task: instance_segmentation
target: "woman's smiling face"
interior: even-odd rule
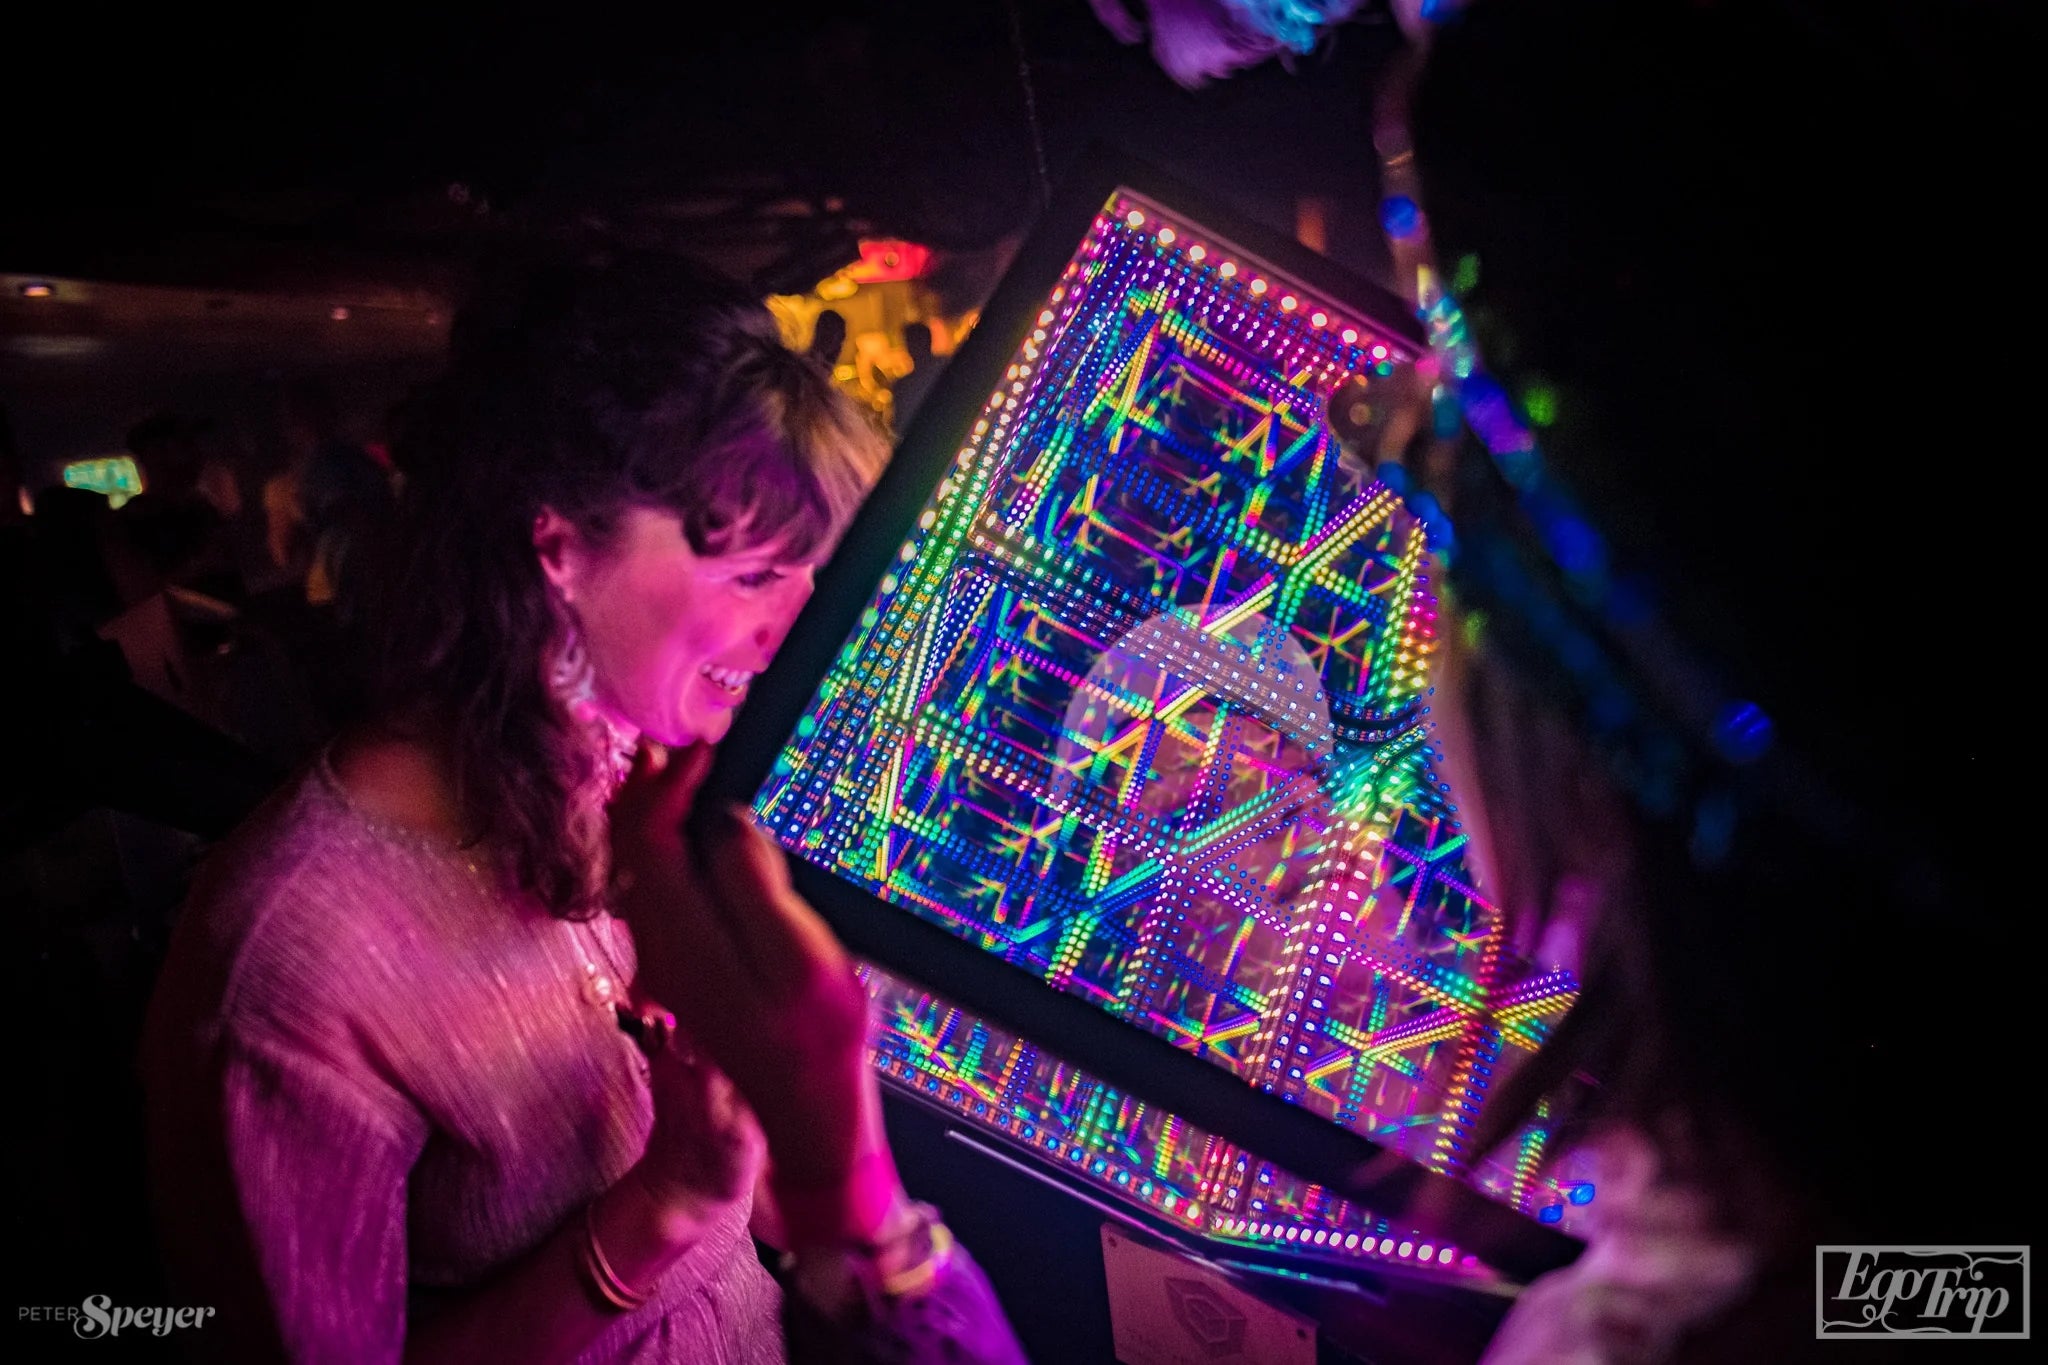
[[[813,590],[817,558],[789,562],[773,544],[716,555],[697,554],[674,513],[643,507],[629,509],[607,544],[599,547],[552,513],[544,513],[534,536],[544,571],[569,603],[581,627],[595,682],[596,701],[608,720],[668,746],[722,740],[754,676],[766,669]]]

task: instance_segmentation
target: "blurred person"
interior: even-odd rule
[[[1459,277],[1464,316],[1484,369],[1444,375],[1493,455],[1468,442],[1416,487],[1451,510],[1450,617],[1464,623],[1440,642],[1433,714],[1481,888],[1504,909],[1515,941],[1582,974],[1581,998],[1547,1046],[1492,1099],[1473,1160],[1535,1118],[1601,1170],[1579,1261],[1528,1286],[1489,1348],[1486,1365],[1860,1358],[1923,1339],[1816,1341],[1815,1249],[1822,1244],[2003,1246],[2027,1242],[2006,1144],[1925,1120],[1952,1096],[1983,1105],[2016,1085],[2020,990],[1986,963],[2018,934],[2013,900],[2026,881],[2002,872],[1967,812],[2004,803],[2018,776],[2007,729],[2026,714],[1987,657],[2011,610],[2027,504],[1979,454],[2029,448],[2020,291],[2031,279],[2016,154],[2039,27],[2021,6],[1720,0],[1395,0],[1402,33],[1429,48],[1412,114],[1413,145],[1435,257]],[[1147,3],[1160,64],[1189,86],[1243,64],[1287,24],[1322,25],[1346,7]],[[1901,309],[1902,288],[1933,263],[1986,283],[1964,315]],[[1127,42],[1145,32],[1124,5],[1097,0],[1095,12]],[[1952,374],[1983,400],[1959,424]]]
[[[1148,40],[1155,62],[1178,83],[1191,90],[1274,57],[1310,52],[1327,28],[1347,20],[1360,6],[1360,0],[1143,0],[1134,6],[1124,0],[1088,0],[1098,20],[1122,43],[1135,44]]]
[[[238,480],[212,419],[160,412],[131,428],[127,442],[143,476],[144,490],[117,510],[69,506],[50,526],[75,528],[64,540],[74,555],[83,549],[87,532],[119,600],[117,610],[95,616],[94,628],[120,649],[128,681],[284,769],[303,758],[325,731],[314,692],[340,671],[325,661],[293,657],[242,572],[250,563],[247,522],[233,515],[240,506]],[[93,576],[51,591],[76,595],[100,580]]]
[[[12,729],[0,775],[0,849],[32,844],[95,808],[117,810],[202,837],[218,838],[277,781],[281,774],[241,744],[142,686],[110,627],[123,616],[123,604],[105,552],[117,514],[100,493],[57,485],[37,495],[34,515],[0,525],[0,640],[6,641],[8,666],[0,676]]]
[[[896,381],[891,390],[892,399],[891,408],[893,426],[898,434],[908,429],[916,411],[940,373],[941,363],[934,353],[930,326],[923,322],[910,322],[903,328],[903,343],[912,363],[911,371]]]
[[[350,581],[367,573],[392,535],[397,517],[396,480],[368,446],[349,437],[332,386],[318,375],[288,381],[278,392],[277,413],[285,449],[285,466],[261,485],[261,515],[268,571],[263,590],[253,595],[245,614],[249,627],[265,636],[276,686],[297,699],[290,724],[274,727],[273,747],[303,756],[341,727],[361,717],[368,685],[366,647]]]
[[[0,897],[14,944],[9,989],[21,1018],[36,1020],[36,1043],[14,1076],[11,1145],[18,1171],[36,1174],[15,1184],[11,1217],[37,1249],[21,1281],[23,1297],[35,1299],[86,1279],[120,1299],[150,1299],[159,1280],[142,1197],[140,1084],[117,1060],[131,1054],[147,987],[196,841],[223,835],[280,777],[243,747],[136,684],[121,649],[98,630],[121,606],[99,542],[118,517],[105,496],[82,488],[47,487],[28,510],[0,412],[0,711],[8,728],[0,749]]]
[[[203,458],[195,489],[225,519],[233,521],[243,515],[245,501],[237,468],[232,461],[209,453]],[[203,446],[210,443],[215,434],[214,424],[205,420],[196,434]]]
[[[1472,263],[1463,309],[1491,374],[1463,381],[1466,409],[1499,458],[1472,449],[1439,489],[1456,527],[1450,585],[1479,642],[1449,641],[1436,706],[1445,753],[1477,780],[1460,793],[1489,892],[1524,929],[1564,921],[1582,956],[1582,997],[1543,1052],[1496,1097],[1478,1148],[1503,1141],[1547,1093],[1557,1142],[1581,1144],[1603,1167],[1582,1259],[1528,1287],[1491,1346],[1487,1362],[1784,1360],[1877,1347],[1814,1341],[1818,1245],[2010,1245],[2027,1241],[2005,1143],[1924,1120],[1956,1099],[1971,1108],[2017,1085],[2018,991],[1983,960],[2013,942],[2015,889],[1965,813],[2001,802],[2020,716],[1978,654],[2006,620],[2020,510],[1987,466],[1945,466],[1940,454],[2023,448],[2024,407],[1992,400],[1959,429],[1951,402],[1899,376],[1963,366],[1984,395],[2018,392],[2021,347],[1994,303],[1951,343],[1898,312],[1895,271],[1920,258],[2022,259],[2012,162],[2020,54],[2036,52],[2009,6],[1521,1],[1475,5],[1435,34],[1414,112],[1414,146],[1439,259]],[[1538,447],[1518,414],[1540,388],[1552,415]]]
[[[266,482],[263,497],[272,559],[291,580],[302,584],[307,601],[321,606],[338,600],[355,551],[377,535],[395,514],[395,498],[389,473],[364,445],[345,435],[338,403],[329,385],[315,376],[290,381],[280,393],[280,420],[287,452],[287,468]]]
[[[848,327],[844,316],[834,309],[828,307],[821,310],[815,320],[808,354],[830,375],[835,371],[844,348],[848,334]]]
[[[270,528],[262,498],[263,484],[255,475],[256,463],[242,420],[201,418],[194,431],[202,456],[198,490],[226,521],[226,537],[248,595],[269,591],[280,575],[269,549]]]
[[[159,411],[130,427],[124,443],[143,475],[144,492],[177,499],[196,494],[202,462],[191,421],[181,414]]]
[[[132,604],[167,586],[179,586],[231,602],[243,594],[227,532],[227,516],[202,481],[217,482],[201,443],[208,424],[181,414],[164,412],[147,417],[129,430],[125,443],[142,477],[143,490],[120,507],[115,525],[126,544],[114,549],[126,599]]]
[[[791,1359],[1015,1362],[1022,1358],[983,1277],[931,1210],[905,1196],[879,1122],[879,1092],[865,1057],[866,997],[842,949],[790,886],[780,852],[736,810],[688,813],[710,753],[811,592],[813,574],[883,462],[880,438],[814,364],[786,347],[763,305],[679,262],[630,258],[532,271],[517,288],[486,290],[462,318],[447,375],[408,407],[395,453],[406,477],[403,527],[376,614],[374,718],[340,736],[204,868],[165,967],[145,1045],[156,1197],[175,1285],[220,1310],[224,1349],[299,1360],[768,1362]],[[748,1231],[784,1249],[785,1293],[764,1270]]]

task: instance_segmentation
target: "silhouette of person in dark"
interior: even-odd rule
[[[37,1042],[17,1073],[13,1099],[25,1119],[12,1132],[19,1160],[39,1178],[18,1192],[14,1217],[38,1239],[33,1282],[54,1287],[88,1276],[124,1297],[149,1295],[159,1281],[143,1209],[140,1092],[129,1066],[146,983],[158,959],[169,909],[182,892],[185,849],[226,832],[283,775],[262,758],[134,682],[121,649],[97,630],[122,607],[103,553],[120,517],[103,495],[83,488],[47,487],[26,505],[30,466],[17,455],[0,410],[0,711],[11,723],[0,753],[0,892],[15,945],[10,991],[24,1018],[38,1020]]]
[[[301,582],[308,602],[321,605],[337,599],[353,550],[394,514],[395,498],[387,472],[367,450],[344,434],[338,403],[326,383],[309,377],[287,386],[281,397],[281,423],[289,453],[288,468],[264,487],[271,552],[279,567]]]
[[[1467,417],[1498,457],[1467,444],[1442,485],[1459,544],[1445,580],[1482,629],[1445,638],[1464,680],[1435,694],[1440,737],[1479,777],[1459,798],[1491,833],[1495,897],[1528,923],[1583,920],[1581,998],[1529,1066],[1509,1078],[1472,1138],[1474,1151],[1499,1146],[1540,1101],[1552,1136],[1600,1150],[1603,1170],[1584,1257],[1528,1286],[1489,1350],[1487,1365],[1584,1360],[1782,1361],[1812,1354],[1817,1245],[1991,1246],[2023,1242],[2024,1125],[1979,1149],[1910,1125],[1913,1077],[1938,1077],[1942,1095],[2006,1096],[2024,1073],[2026,1002],[1997,958],[2031,907],[1959,809],[1996,806],[2026,781],[2013,740],[2034,712],[1998,655],[2035,577],[2018,483],[1928,458],[1928,452],[2027,448],[2034,418],[2029,404],[1980,403],[1960,439],[1946,396],[1889,388],[1904,335],[1880,263],[1915,261],[1946,235],[1973,262],[2021,260],[2035,231],[2013,173],[2024,161],[2021,7],[1670,0],[1476,0],[1435,36],[1415,102],[1413,151],[1438,258],[1473,263],[1458,301],[1488,372],[1462,384]],[[1975,394],[2028,392],[2027,310],[1984,308],[1956,344]],[[1954,571],[1925,574],[1900,526],[1923,513],[1955,537]],[[1923,214],[1909,168],[1940,167],[1940,218]],[[1540,440],[1513,415],[1541,392],[1554,414]],[[1792,287],[1797,322],[1774,327]]]
[[[226,519],[200,484],[206,457],[200,442],[202,424],[179,414],[158,412],[130,429],[125,443],[142,476],[144,490],[120,507],[116,526],[139,559],[140,577],[124,572],[124,595],[131,601],[168,584],[189,587],[230,602],[242,597],[242,588],[226,538]]]
[[[812,359],[830,372],[837,365],[846,341],[848,330],[844,317],[834,309],[826,308],[817,316],[811,342],[807,350]]]
[[[896,383],[892,390],[892,410],[894,427],[899,435],[909,427],[911,420],[935,381],[942,366],[933,351],[932,337],[929,325],[923,322],[912,322],[905,326],[903,334],[905,347],[911,358],[913,366],[911,372]]]

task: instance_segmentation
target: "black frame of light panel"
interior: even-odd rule
[[[1122,1021],[802,858],[789,859],[794,883],[854,954],[1012,1032],[1121,1091],[1163,1108],[1261,1158],[1438,1240],[1464,1248],[1507,1276],[1525,1280],[1573,1261],[1583,1244],[1407,1158],[1386,1159],[1386,1148]],[[1069,175],[898,443],[893,460],[817,580],[816,591],[768,670],[756,679],[717,755],[704,795],[750,805],[941,478],[953,465],[960,440],[993,392],[1095,217],[1119,188],[1150,199],[1269,268],[1358,311],[1421,354],[1427,341],[1412,309],[1392,295],[1120,152],[1099,146]]]

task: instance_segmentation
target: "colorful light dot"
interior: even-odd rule
[[[1419,207],[1411,197],[1397,195],[1389,197],[1382,202],[1380,216],[1383,229],[1392,237],[1399,240],[1413,236],[1420,225],[1422,216]]]

